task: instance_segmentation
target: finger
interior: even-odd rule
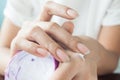
[[[73,19],[77,17],[78,15],[78,13],[74,10],[68,7],[54,2],[50,1],[48,1],[45,5],[38,19],[42,21],[50,21],[51,17],[54,15],[62,17],[68,19]]]
[[[79,70],[80,67],[82,67],[80,66],[84,64],[83,60],[81,59],[83,58],[81,58],[77,55],[73,53],[70,53],[69,51],[69,55],[71,58],[70,62],[63,63],[62,62],[53,74],[50,80],[73,80],[74,77],[78,74]]]
[[[72,64],[68,63],[64,63],[58,68],[57,69],[54,73],[50,80],[72,80],[72,79],[76,74],[76,73],[73,67],[72,68]]]
[[[44,57],[48,55],[48,51],[46,49],[34,42],[26,40],[27,39],[19,39],[19,41],[18,39],[16,43],[17,43],[16,45],[15,43],[13,44],[17,46],[15,47],[13,45],[12,49],[14,49],[14,50],[11,51],[16,51],[14,52],[21,50],[23,50],[27,52],[32,54],[33,55],[41,57]],[[14,48],[15,48],[17,49],[15,50]],[[12,52],[12,53],[16,54],[13,52]]]
[[[74,51],[79,52],[79,51],[77,47],[78,39],[73,38],[73,36],[68,32],[64,29],[62,28],[57,24],[53,22],[49,23],[51,22],[38,22],[37,25],[39,25],[48,35],[49,33],[49,37],[50,36],[55,40],[62,43],[63,44],[65,44],[63,45],[70,49]]]
[[[42,26],[47,27],[43,25],[38,25],[40,26],[35,26],[32,30],[27,39],[30,40],[31,40],[31,39],[35,41],[40,45],[45,48],[59,61],[65,62],[70,60],[69,59],[69,58],[63,49],[50,37],[39,27]],[[49,23],[45,24],[48,25],[48,24]]]
[[[77,37],[72,36],[69,32],[62,28],[57,24],[53,22],[39,22],[35,24],[39,25],[49,36],[50,36],[55,40],[58,42],[62,43],[63,45],[64,43],[64,46],[71,50],[75,52],[80,52],[82,48],[83,50],[84,48],[84,53],[82,54],[87,54],[85,53],[89,51],[89,50],[86,46],[80,43],[80,39]]]
[[[69,32],[71,35],[73,33],[74,25],[72,22],[69,21],[65,22],[62,26],[62,28]]]

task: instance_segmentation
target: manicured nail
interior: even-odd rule
[[[64,62],[66,62],[70,61],[70,58],[60,49],[59,48],[56,52],[57,56]]]
[[[79,42],[77,46],[80,51],[81,52],[86,55],[89,54],[90,54],[90,50],[84,45],[80,43]]]
[[[48,51],[41,48],[38,48],[37,51],[38,53],[45,57],[46,56],[50,54],[48,54],[49,52]]]
[[[75,18],[79,15],[75,10],[69,9],[67,10],[67,14],[73,18]]]

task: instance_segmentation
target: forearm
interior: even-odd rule
[[[1,28],[0,41],[0,74],[4,74],[4,69],[5,71],[6,66],[8,63],[10,59],[10,46],[12,41],[15,37],[20,29],[19,27],[13,24],[13,23],[9,18],[5,17],[3,21],[3,24]]]
[[[97,63],[97,71],[98,75],[103,75],[108,73],[112,73],[115,69],[117,67],[118,59],[119,58],[118,55],[115,54],[109,51],[105,50],[101,50],[101,51],[97,53],[93,53],[89,54],[86,58],[86,60],[89,60],[87,61],[91,60]]]
[[[116,25],[112,26],[103,26],[99,35],[98,40],[101,45],[104,46],[105,50],[103,53],[100,53],[105,55],[101,58],[101,60],[102,64],[103,65],[99,67],[103,68],[101,67],[103,66],[106,70],[109,70],[106,72],[113,72],[113,70],[117,67],[118,61],[119,56],[118,58],[119,54],[120,56],[120,41],[119,43],[120,39],[120,35],[119,37],[120,33],[120,25]]]
[[[98,64],[98,74],[101,75],[109,73],[111,73],[116,69],[118,62],[119,56],[117,55],[113,52],[107,51],[108,50],[104,51],[105,52],[101,53],[100,58],[100,60]]]
[[[87,46],[90,50],[90,54],[86,55],[85,57],[87,62],[92,61],[96,64],[97,64],[97,69],[98,75],[101,75],[113,72],[113,71],[116,67],[118,62],[118,56],[115,52],[111,52],[110,49],[106,49],[101,43],[94,39],[87,36],[79,36],[81,41],[81,43],[82,43]]]
[[[0,75],[4,75],[4,72],[6,67],[10,60],[10,52],[9,48],[6,48],[0,47]]]

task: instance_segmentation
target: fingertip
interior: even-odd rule
[[[67,13],[70,17],[75,18],[79,16],[79,14],[77,13],[78,12],[72,9],[69,9],[68,8]]]
[[[78,43],[77,47],[81,53],[82,53],[86,55],[90,54],[90,51],[84,44]]]
[[[73,32],[74,26],[73,22],[69,21],[68,21],[66,22],[61,26],[65,29],[65,30],[72,34]]]
[[[66,54],[65,53],[65,52],[60,49],[59,48],[56,52],[57,56],[63,61],[61,62],[69,62],[70,60],[69,56]]]

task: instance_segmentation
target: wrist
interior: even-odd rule
[[[116,53],[108,50],[104,50],[100,55],[100,59],[98,63],[97,69],[98,73],[98,75],[102,75],[110,73],[114,73],[112,72],[116,69],[118,62],[118,55],[116,55]]]

